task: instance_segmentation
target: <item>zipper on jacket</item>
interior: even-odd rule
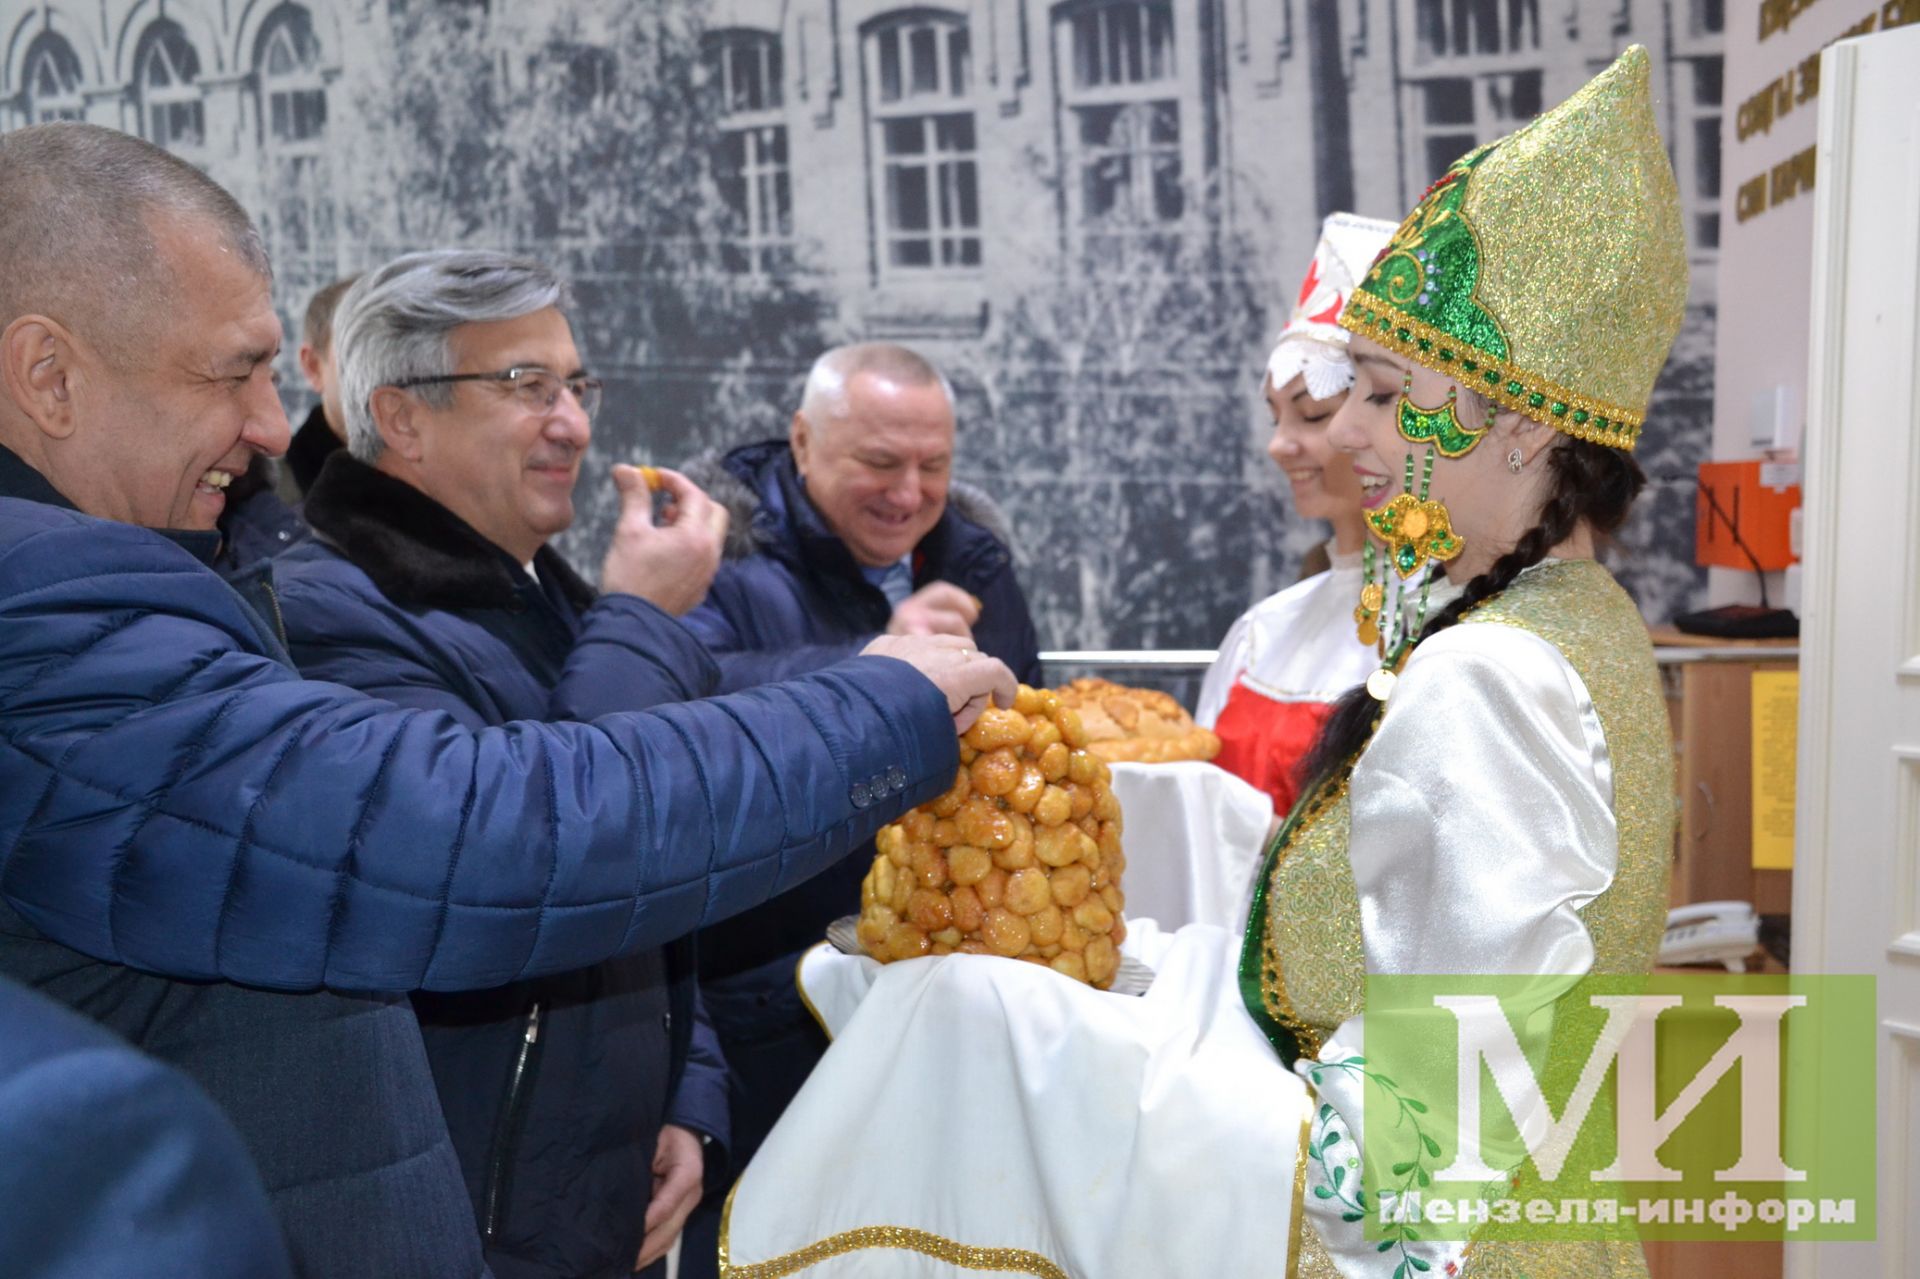
[[[270,571],[261,580],[262,588],[272,610],[272,620],[276,635],[283,647],[291,647],[280,605]]]
[[[273,568],[262,565],[259,571],[259,592],[267,598],[267,607],[273,610],[273,638],[279,641],[281,649],[292,649],[292,642],[286,638],[286,618],[280,615],[280,591],[273,590]],[[229,578],[228,587],[237,582],[239,578]]]
[[[484,1199],[484,1240],[491,1245],[502,1226],[507,1195],[510,1188],[512,1165],[516,1151],[520,1112],[523,1107],[535,1051],[538,1043],[543,1006],[537,1001],[528,1012],[522,1038],[510,1076],[493,1147]]]

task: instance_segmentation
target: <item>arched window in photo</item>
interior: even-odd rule
[[[270,206],[262,220],[272,243],[276,265],[291,275],[310,276],[321,284],[334,277],[334,208],[324,147],[328,116],[327,86],[321,72],[321,49],[308,8],[286,2],[273,11],[264,22],[253,46],[260,140],[269,176],[268,195]]]
[[[720,136],[714,168],[720,191],[734,221],[734,237],[725,249],[729,268],[757,274],[777,270],[791,261],[792,203],[787,127],[785,122],[782,49],[778,36],[766,31],[731,29],[710,34],[706,50],[709,74],[717,92]]]
[[[1170,0],[1088,0],[1060,6],[1055,19],[1057,75],[1063,110],[1063,130],[1070,155],[1069,209],[1079,224],[1155,226],[1179,221],[1185,211],[1173,7]]]
[[[965,20],[935,11],[918,10],[879,21],[865,33],[866,99],[873,137],[875,201],[882,229],[877,256],[882,271],[973,270],[981,266],[980,201],[975,115],[971,105],[971,47]]]
[[[196,81],[200,73],[200,58],[179,25],[164,18],[152,24],[144,34],[135,60],[135,84],[143,136],[153,144],[176,151],[196,152],[205,145],[204,102]]]
[[[265,127],[272,144],[278,149],[316,146],[324,134],[327,117],[326,87],[319,73],[320,52],[308,10],[296,5],[284,5],[267,19],[259,39],[258,69]]]
[[[58,121],[78,121],[84,118],[84,102],[80,92],[83,69],[69,41],[48,30],[36,37],[24,61],[25,118],[30,124]]]

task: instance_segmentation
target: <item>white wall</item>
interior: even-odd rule
[[[1787,386],[1787,415],[1797,442],[1805,421],[1814,201],[1806,188],[1776,202],[1774,170],[1815,145],[1817,111],[1817,54],[1823,47],[1871,20],[1872,29],[1920,17],[1920,6],[1905,0],[1729,0],[1726,12],[1721,241],[1712,457],[1723,460],[1756,457],[1751,439],[1754,396],[1776,386]],[[1758,602],[1753,573],[1714,568],[1708,585],[1711,603]],[[1757,179],[1766,190],[1765,208],[1740,219],[1742,190]],[[1772,104],[1754,102],[1756,95],[1785,77],[1787,103],[1775,91]],[[1769,584],[1776,604],[1780,602],[1780,574]],[[1771,106],[1770,128],[1754,128]],[[1749,133],[1741,138],[1743,117]]]

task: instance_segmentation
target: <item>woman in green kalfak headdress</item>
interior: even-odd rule
[[[799,982],[837,1041],[737,1185],[722,1236],[723,1273],[743,1279],[955,1276],[968,1271],[1129,1279],[1191,1274],[1501,1279],[1646,1275],[1639,1243],[1629,1236],[1533,1242],[1491,1237],[1445,1241],[1429,1223],[1381,1235],[1377,1207],[1455,1154],[1442,1096],[1417,1097],[1385,1067],[1421,1016],[1368,1000],[1373,975],[1510,974],[1531,980],[1542,1004],[1588,973],[1645,973],[1664,923],[1672,813],[1670,742],[1646,632],[1632,603],[1592,557],[1595,540],[1619,527],[1642,481],[1630,452],[1683,310],[1687,273],[1674,180],[1652,119],[1645,51],[1635,48],[1560,108],[1456,163],[1401,226],[1343,310],[1358,380],[1330,428],[1368,482],[1374,566],[1355,608],[1362,634],[1380,636],[1380,669],[1342,701],[1308,766],[1312,777],[1267,857],[1245,939],[1197,924],[1170,936],[1135,920],[1126,950],[1157,973],[1143,998],[1095,992],[1034,965],[958,956],[888,965],[817,950],[802,964]],[[1471,1193],[1490,1216],[1518,1206],[1514,1151],[1488,1148]],[[1515,1018],[1520,1048],[1553,1072],[1563,1046],[1536,1019]]]
[[[1357,612],[1382,630],[1380,670],[1340,703],[1305,768],[1312,779],[1267,858],[1244,945],[1240,986],[1257,1023],[1319,1099],[1308,1158],[1301,1274],[1643,1275],[1635,1241],[1453,1243],[1363,1238],[1350,1188],[1336,1183],[1326,1143],[1352,1151],[1362,1106],[1396,1104],[1382,1054],[1400,1040],[1375,1012],[1372,1063],[1363,1058],[1367,977],[1384,974],[1505,974],[1560,978],[1649,971],[1664,924],[1672,827],[1671,744],[1647,632],[1636,608],[1594,556],[1595,541],[1618,529],[1644,479],[1632,456],[1655,380],[1682,319],[1688,275],[1675,182],[1652,117],[1645,50],[1634,48],[1567,102],[1521,131],[1458,159],[1405,220],[1343,311],[1357,384],[1328,430],[1360,475],[1378,560]],[[1416,1150],[1366,1159],[1411,1189],[1424,1171]],[[1450,585],[1443,598],[1416,590],[1436,560]],[[1550,1047],[1538,1026],[1520,1042],[1537,1057]],[[1543,1004],[1570,983],[1547,981],[1537,994]]]

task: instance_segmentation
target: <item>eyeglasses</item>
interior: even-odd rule
[[[563,378],[549,370],[536,367],[517,366],[496,372],[455,374],[406,379],[389,384],[400,389],[473,381],[503,384],[526,409],[545,414],[553,411],[563,390],[571,392],[586,417],[591,421],[600,406],[604,384],[600,379],[587,376]]]

